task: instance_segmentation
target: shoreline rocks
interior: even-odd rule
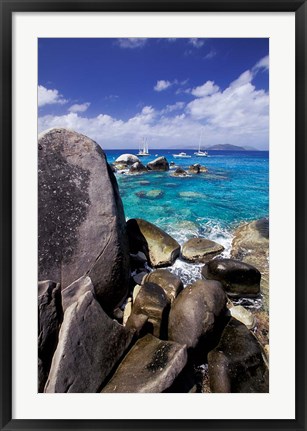
[[[168,171],[169,169],[169,163],[165,157],[159,157],[155,159],[147,164],[147,168],[148,170],[157,171]]]
[[[183,244],[182,248],[181,255],[184,260],[188,262],[201,262],[205,263],[224,251],[224,247],[216,242],[207,239],[201,238],[191,238]]]
[[[202,269],[201,273],[204,278],[208,280],[217,280],[221,282],[228,296],[233,297],[255,297],[259,295],[260,291],[260,283],[261,275],[259,271],[253,266],[234,259],[226,259],[218,258],[209,261]]]
[[[127,221],[127,229],[130,247],[130,253],[137,253],[140,251],[144,253],[152,266],[156,268],[172,265],[175,260],[179,255],[180,251],[180,246],[176,240],[156,226],[142,219],[131,219]]]

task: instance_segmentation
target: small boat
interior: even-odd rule
[[[193,154],[199,157],[206,157],[208,156],[208,152],[206,151],[202,151],[201,148],[202,130],[201,132],[199,142],[199,147],[198,151]]]
[[[138,156],[145,157],[143,156],[148,156],[150,155],[148,151],[148,140],[145,138],[143,138],[143,148],[141,149],[139,145],[139,151],[137,155]]]
[[[187,155],[185,152],[181,152],[178,154],[173,154],[173,157],[178,158],[191,158],[191,155]]]

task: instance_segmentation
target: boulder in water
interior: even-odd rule
[[[169,164],[166,158],[164,157],[159,157],[154,160],[148,163],[147,166],[148,170],[159,171],[168,171],[169,169]]]
[[[169,339],[181,344],[186,345],[188,348],[193,347],[193,348],[209,334],[213,331],[216,320],[222,313],[225,309],[226,301],[226,296],[221,284],[216,281],[209,281],[199,280],[183,289],[173,303],[170,310],[168,331]]]
[[[207,262],[214,257],[223,252],[224,248],[223,246],[213,241],[203,238],[192,238],[183,244],[182,249],[182,258],[189,262]]]
[[[145,254],[150,263],[154,267],[163,267],[172,265],[175,260],[179,255],[180,251],[180,246],[177,241],[165,232],[156,226],[142,219],[130,219],[127,223],[127,228],[131,253],[137,253],[141,251]]]
[[[143,173],[148,171],[146,167],[140,162],[134,162],[136,163],[132,164],[129,170],[129,174],[138,174]]]
[[[87,137],[73,131],[64,129],[52,129],[40,135],[38,145],[38,280],[50,279],[60,283],[63,289],[85,274],[91,278],[98,299],[106,309],[112,309],[126,297],[129,277],[129,255],[124,212],[115,177],[106,161],[106,157],[100,146]]]
[[[233,297],[254,297],[260,294],[260,284],[261,274],[254,266],[232,259],[226,259],[218,258],[210,261],[202,268],[202,275],[208,280],[217,280],[221,282],[228,296]]]
[[[134,346],[126,356],[107,385],[102,390],[103,393],[161,393],[171,385],[176,377],[184,367],[187,361],[187,354],[186,347],[176,343],[168,341],[162,341],[151,335],[147,334],[146,336],[138,340]]]
[[[263,393],[269,390],[268,370],[263,359],[261,347],[255,338],[245,325],[236,320],[231,318],[223,332],[219,343],[215,349],[208,353],[209,378],[211,391],[217,393]]]
[[[139,158],[135,155],[131,154],[123,154],[117,158],[114,163],[116,165],[123,165],[130,166],[138,162],[140,162]]]
[[[179,167],[171,174],[171,176],[176,177],[184,177],[188,176],[188,174],[183,168]]]

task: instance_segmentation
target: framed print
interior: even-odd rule
[[[305,251],[306,135],[305,114],[306,92],[306,1],[223,1],[194,2],[26,2],[1,1],[2,56],[1,155],[1,429],[274,429],[306,429],[305,340]]]

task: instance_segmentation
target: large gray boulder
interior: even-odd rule
[[[166,158],[164,157],[159,157],[155,159],[147,164],[147,166],[148,170],[159,171],[168,171],[169,169],[169,164]]]
[[[129,255],[124,212],[115,177],[106,161],[106,157],[100,146],[84,135],[65,129],[52,129],[40,135],[38,145],[38,279],[51,279],[61,283],[63,289],[82,276],[89,275],[93,283],[97,297],[105,308],[113,308],[122,301],[126,294],[129,276]]]
[[[59,283],[56,283],[50,280],[38,282],[38,358],[38,382],[39,392],[42,392],[47,378],[54,352],[56,348],[61,323],[63,319],[63,313],[61,301],[61,287]]]
[[[189,262],[207,262],[219,254],[223,252],[224,248],[223,246],[213,241],[203,238],[191,238],[183,244],[182,249],[182,258]]]
[[[247,329],[245,325],[235,319],[231,318],[228,324],[223,331],[220,341],[216,348],[208,353],[209,378],[211,391],[221,393],[252,393],[269,392],[268,370],[263,359],[262,351],[258,342],[251,332]]]
[[[180,253],[180,246],[178,242],[165,232],[156,226],[142,219],[130,219],[127,223],[127,228],[129,240],[130,250],[131,253],[137,253],[140,251],[144,253],[152,266],[155,267],[163,267],[172,265]]]
[[[148,316],[148,321],[152,330],[153,335],[159,338],[165,338],[167,333],[167,322],[169,307],[169,301],[164,291],[161,287],[154,283],[146,282],[141,288],[135,299],[132,310],[132,314],[140,314]]]
[[[204,266],[201,273],[208,280],[217,280],[221,282],[227,294],[231,297],[254,297],[260,294],[260,283],[261,275],[257,268],[253,266],[234,259],[226,259],[218,258],[210,261]]]
[[[226,296],[221,284],[216,281],[210,281],[198,280],[191,285],[187,286],[178,296],[173,303],[170,311],[169,318],[168,333],[169,339],[192,348],[196,347],[199,342],[208,334],[212,332],[217,319],[225,309],[226,301]]]
[[[173,302],[175,298],[176,298],[183,288],[183,284],[181,280],[177,275],[172,273],[166,269],[158,269],[153,271],[146,275],[144,279],[144,283],[147,282],[154,283],[160,286],[164,291],[169,301]]]
[[[186,347],[170,341],[162,341],[149,334],[137,341],[137,342],[124,359],[118,368],[115,374],[110,381],[101,392],[108,393],[161,393],[171,385],[176,377],[184,367],[187,361],[187,356]]]
[[[58,345],[54,355],[48,379],[45,388],[45,392],[58,393],[74,392],[83,393],[97,392],[112,369],[127,349],[133,337],[133,332],[108,317],[94,297],[91,292],[87,292],[66,310],[60,332]]]

